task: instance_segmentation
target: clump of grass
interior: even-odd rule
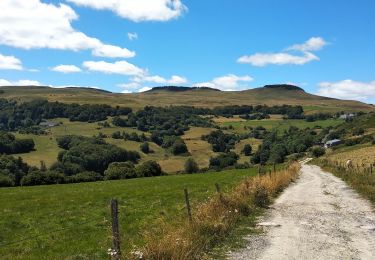
[[[326,159],[325,159],[315,161],[326,170],[333,173],[336,176],[342,179],[346,182],[353,188],[359,192],[362,195],[367,198],[373,203],[375,203],[375,161],[371,164],[366,167],[359,167],[347,168],[343,166],[345,165],[338,162],[333,162]]]
[[[161,222],[159,228],[145,232],[145,244],[143,248],[137,251],[137,255],[127,256],[127,258],[140,259],[201,259],[203,255],[225,238],[233,229],[242,217],[251,215],[258,207],[267,207],[280,191],[281,191],[297,178],[300,167],[296,162],[284,170],[256,177],[246,179],[232,189],[232,191],[225,194],[215,196],[204,203],[200,204],[193,209],[193,217],[192,221],[184,220],[171,223]]]

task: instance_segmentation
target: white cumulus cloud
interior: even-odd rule
[[[318,84],[319,88],[317,94],[320,95],[334,98],[345,99],[365,101],[375,98],[375,81],[369,82],[362,82],[356,81],[349,79],[336,82],[322,82]]]
[[[261,67],[269,65],[285,65],[289,64],[296,65],[303,65],[312,61],[319,60],[319,57],[312,53],[313,51],[317,51],[322,49],[327,43],[323,38],[319,37],[313,37],[302,44],[296,44],[285,49],[285,51],[276,53],[257,53],[250,55],[244,55],[237,59],[237,63],[252,64],[250,65]],[[296,51],[301,53],[290,53]]]
[[[25,49],[37,49],[44,48],[76,51],[85,50],[91,50],[94,56],[117,58],[127,58],[135,56],[135,52],[117,46],[105,44],[96,38],[90,37],[83,33],[74,29],[70,23],[78,19],[78,16],[72,8],[64,4],[55,5],[41,2],[40,0],[0,0],[0,44]]]
[[[1,54],[0,55],[0,70],[21,70],[23,69],[22,64],[22,62],[17,58],[13,56],[5,56]]]
[[[158,75],[154,75],[156,76],[149,76],[137,77],[133,78],[133,81],[139,83],[143,82],[147,82],[161,84],[169,84],[174,85],[183,84],[187,83],[187,79],[183,77],[175,75],[174,75],[169,79],[167,79]]]
[[[151,87],[146,86],[148,87],[143,86],[143,83],[152,83],[161,85],[179,85],[187,83],[189,81],[184,77],[174,75],[168,79],[169,78],[165,78],[158,75],[152,76],[145,74],[143,75],[136,76],[132,78],[131,77],[131,82],[123,84],[118,84],[117,86],[123,89],[122,93],[141,92],[143,92],[151,89]]]
[[[323,38],[319,37],[312,37],[304,43],[302,44],[296,44],[292,46],[287,48],[287,50],[292,50],[306,52],[312,51],[316,51],[321,50],[325,45],[326,47],[327,43]]]
[[[66,0],[79,6],[83,6],[99,10],[109,10],[115,13],[121,17],[137,22],[142,21],[167,21],[180,16],[188,8],[179,0]]]
[[[307,52],[302,55],[302,56],[298,55],[294,55],[287,53],[270,53],[262,54],[264,53],[259,53],[249,56],[243,56],[238,59],[239,64],[240,63],[249,63],[254,66],[258,66],[260,67],[272,64],[277,65],[285,65],[287,64],[302,65],[311,61],[315,60],[319,60],[319,58],[313,54],[308,52]]]
[[[139,92],[144,92],[148,91],[152,89],[153,88],[149,87],[145,86],[147,87],[142,87],[142,88],[137,91]]]
[[[9,81],[4,79],[0,79],[0,86],[40,86],[43,85],[39,82],[34,80],[25,80]]]
[[[208,82],[203,82],[194,84],[193,86],[200,87],[209,87],[219,89],[225,91],[233,91],[241,89],[248,87],[246,83],[253,81],[253,78],[247,75],[243,76],[238,76],[233,74],[229,74],[220,77],[214,78],[212,81]]]
[[[57,72],[66,73],[74,73],[81,72],[81,69],[78,67],[74,65],[59,65],[54,67],[50,70]]]
[[[145,74],[145,70],[142,69],[126,61],[118,61],[113,63],[102,61],[86,61],[83,63],[83,67],[90,71],[101,72],[101,73],[110,74],[130,75],[131,76],[141,76]]]

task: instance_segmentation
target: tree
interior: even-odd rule
[[[149,144],[148,142],[145,142],[140,145],[140,149],[143,153],[147,154],[150,153],[150,149]]]
[[[51,172],[31,171],[33,172],[29,173],[22,178],[21,183],[22,186],[47,185],[52,184],[60,184],[65,183],[65,177],[63,174],[55,172]]]
[[[355,136],[363,135],[365,131],[364,130],[362,127],[357,127],[359,128],[355,128],[352,133],[354,137]]]
[[[147,161],[142,164],[137,166],[136,169],[136,173],[137,177],[147,177],[158,176],[162,175],[162,170],[160,166],[157,162],[153,161]]]
[[[108,169],[104,172],[105,179],[108,180],[128,179],[132,178],[136,178],[136,173],[134,164],[130,162],[114,162],[109,165]]]
[[[45,163],[42,159],[40,162],[40,170],[43,172],[47,171],[47,168]]]
[[[315,147],[312,149],[312,153],[314,157],[319,157],[324,155],[325,153],[325,149],[322,147]]]
[[[174,155],[178,155],[183,154],[188,152],[188,149],[184,141],[182,140],[177,139],[173,144],[172,147],[172,152]]]
[[[252,152],[252,148],[250,144],[246,144],[243,149],[242,152],[245,156],[250,156]]]
[[[239,157],[236,153],[232,152],[227,153],[221,154],[215,157],[211,158],[209,163],[209,167],[215,169],[222,169],[227,167],[232,166],[236,164]]]
[[[199,171],[199,167],[195,160],[192,158],[188,158],[185,163],[184,168],[185,168],[185,172],[191,174],[191,173],[195,173]]]

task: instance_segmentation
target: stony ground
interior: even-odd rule
[[[312,259],[375,259],[375,213],[369,202],[363,199],[354,191],[346,185],[343,181],[329,173],[324,172],[319,167],[303,164],[301,171],[301,175],[297,182],[291,185],[276,201],[265,216],[260,219],[258,225],[265,232],[260,232],[260,235],[245,237],[248,242],[247,247],[236,252],[228,253],[228,259],[301,259],[305,260]]]

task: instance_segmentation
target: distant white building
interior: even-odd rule
[[[338,118],[345,120],[349,120],[354,118],[355,116],[355,115],[351,113],[352,114],[346,114],[340,115],[340,117]]]
[[[338,139],[335,139],[325,142],[324,147],[327,149],[334,146],[338,145],[342,143],[342,141]]]
[[[44,121],[39,124],[39,125],[43,127],[54,127],[59,125],[59,123],[51,121]]]

